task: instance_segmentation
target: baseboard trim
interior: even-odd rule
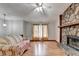
[[[59,43],[55,40],[29,40],[32,42],[44,41],[56,41],[54,42]]]
[[[60,43],[55,40],[41,40],[43,41],[37,40],[29,40],[32,42],[47,42],[45,41],[51,42],[49,41],[54,42],[56,42],[59,47]]]

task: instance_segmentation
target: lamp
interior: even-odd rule
[[[4,18],[3,28],[4,27],[8,26],[7,25],[5,22],[5,18],[6,14],[3,14]]]

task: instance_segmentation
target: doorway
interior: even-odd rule
[[[33,40],[48,40],[48,25],[46,24],[34,24],[33,27]]]

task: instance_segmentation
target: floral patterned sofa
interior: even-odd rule
[[[23,55],[24,51],[28,50],[30,47],[30,41],[27,39],[23,40],[23,38],[18,35],[8,35],[10,36],[0,37],[0,55],[3,56],[3,55],[6,56],[12,56]]]

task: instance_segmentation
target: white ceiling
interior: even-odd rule
[[[43,4],[45,7],[44,11],[46,11],[46,13],[45,14],[41,14],[40,12],[35,11],[36,5],[33,3],[0,3],[0,18],[3,18],[3,14],[6,13],[6,19],[9,20],[25,20],[29,22],[49,22],[57,20],[59,15],[63,13],[70,4],[71,3],[43,3]]]

